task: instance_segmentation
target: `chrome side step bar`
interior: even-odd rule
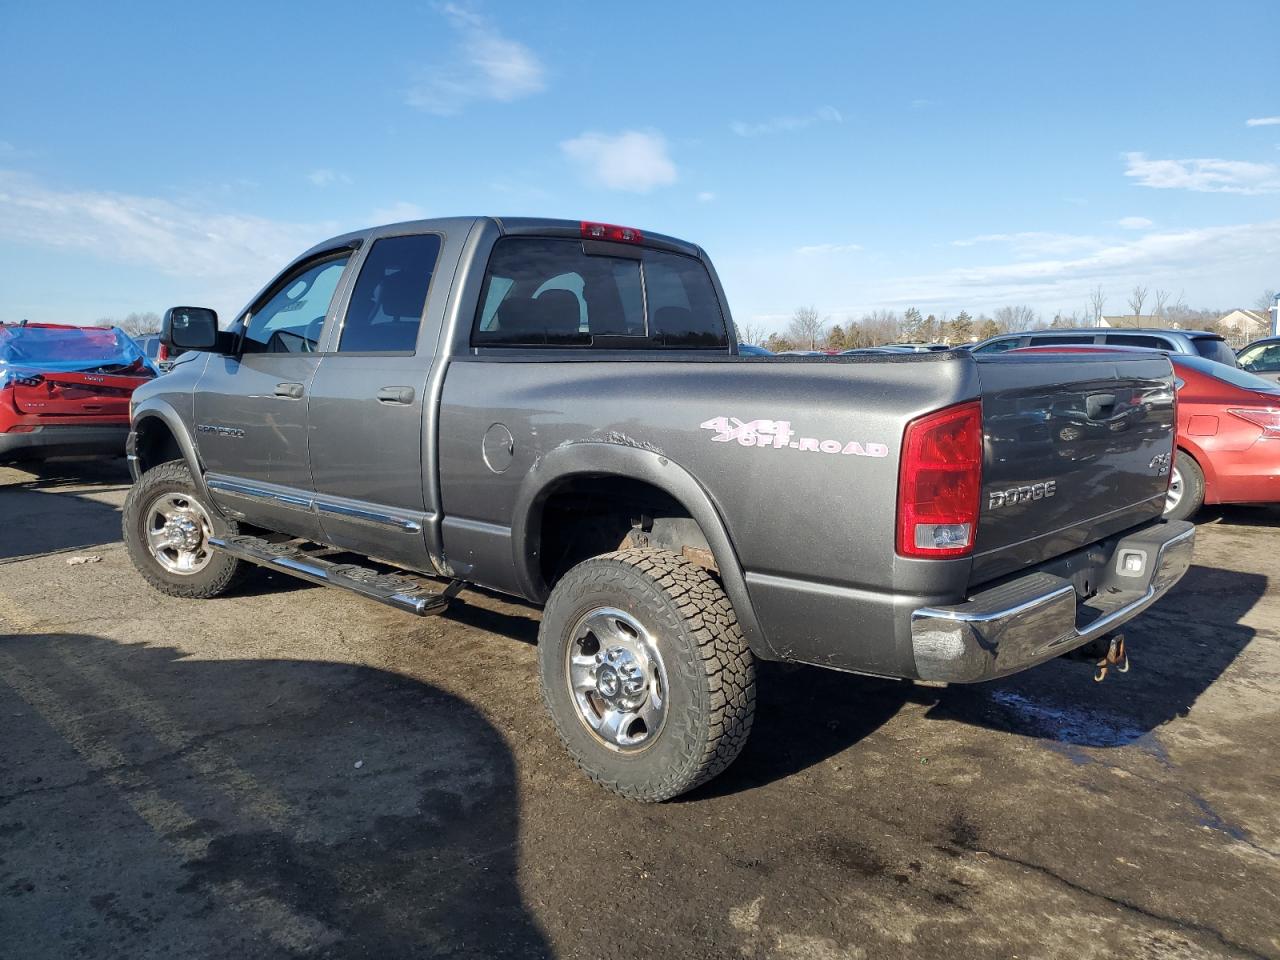
[[[316,584],[338,587],[418,616],[428,616],[441,613],[464,587],[464,581],[454,579],[440,592],[430,591],[420,582],[407,574],[383,573],[371,568],[345,563],[336,563],[322,558],[321,554],[333,552],[325,549],[311,552],[304,551],[294,543],[274,543],[255,537],[238,535],[209,539],[210,546],[243,560],[286,573]]]

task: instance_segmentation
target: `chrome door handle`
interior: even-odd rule
[[[304,385],[300,383],[283,382],[276,385],[274,392],[275,396],[292,399],[301,399],[304,394]]]
[[[384,386],[378,390],[376,399],[380,402],[407,405],[413,402],[415,394],[414,388],[407,386]]]

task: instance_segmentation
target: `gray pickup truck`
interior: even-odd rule
[[[626,797],[662,801],[720,773],[741,750],[753,720],[756,660],[790,661],[879,676],[965,683],[999,677],[1067,653],[1115,653],[1117,629],[1165,593],[1189,567],[1194,533],[1189,523],[1161,521],[1174,441],[1174,394],[1170,361],[1156,354],[976,356],[966,351],[836,357],[740,357],[722,289],[703,250],[673,238],[605,224],[537,219],[454,218],[399,224],[344,235],[314,247],[284,269],[225,330],[210,309],[177,306],[165,315],[165,343],[195,352],[134,394],[128,453],[135,480],[123,514],[124,541],[140,574],[161,592],[200,599],[226,592],[251,563],[339,587],[421,616],[440,612],[469,583],[544,605],[538,648],[543,696],[567,749],[590,777]]]

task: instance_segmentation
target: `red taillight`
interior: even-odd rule
[[[167,362],[169,359],[169,347],[163,342],[159,344],[157,352],[157,362]]]
[[[910,557],[955,557],[970,554],[973,549],[979,510],[983,445],[981,403],[975,400],[912,420],[905,429],[899,479],[896,548],[899,555]]]
[[[1262,438],[1280,438],[1280,409],[1274,408],[1233,408],[1226,411],[1237,417],[1262,428]]]
[[[642,243],[644,239],[642,232],[633,228],[602,223],[582,221],[580,225],[581,234],[585,239],[602,240],[631,243]]]

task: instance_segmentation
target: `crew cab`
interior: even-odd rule
[[[133,340],[117,328],[23,322],[19,324],[0,324],[0,461],[41,460],[56,456],[81,455],[123,456],[129,428],[129,400],[134,390],[157,375]]]
[[[741,356],[721,286],[703,249],[672,237],[596,222],[478,217],[419,221],[353,232],[315,246],[285,268],[224,329],[211,309],[179,306],[166,313],[163,336],[171,345],[201,352],[135,394],[129,452],[135,482],[124,509],[124,536],[137,571],[161,592],[199,599],[231,590],[248,563],[262,565],[423,615],[441,612],[466,584],[487,587],[543,606],[538,658],[544,699],[568,752],[596,782],[636,800],[666,800],[714,777],[741,751],[753,719],[756,661],[778,659],[879,676],[968,683],[1006,675],[1060,655],[1114,645],[1116,630],[1164,594],[1188,568],[1195,528],[1162,520],[1174,440],[1174,384],[1167,356],[977,356],[965,351],[808,358]]]

